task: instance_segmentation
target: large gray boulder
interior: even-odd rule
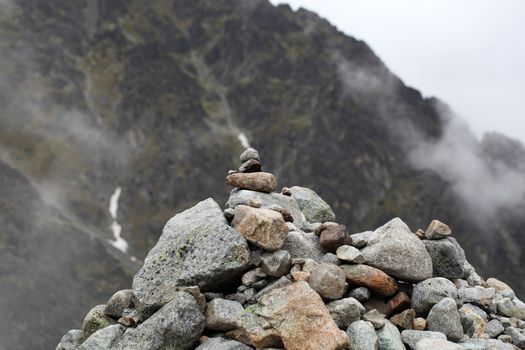
[[[458,292],[456,287],[450,280],[440,277],[436,277],[421,282],[415,285],[413,289],[411,301],[412,307],[418,314],[423,314],[429,311],[432,307],[435,304],[442,300],[443,298],[450,297],[457,301],[458,299]]]
[[[432,277],[432,260],[424,245],[416,235],[412,233],[407,225],[400,218],[396,218],[374,231],[367,244],[361,251],[368,265],[373,266],[382,270],[389,275],[403,281],[412,282],[418,282],[426,279]]]
[[[141,350],[146,349],[150,350],[173,349],[182,350],[193,349],[197,341],[202,334],[205,328],[206,320],[193,296],[185,292],[178,292],[173,295],[172,300],[140,325],[135,328],[129,328],[124,334],[121,340],[114,348],[114,350]]]
[[[427,330],[440,332],[446,335],[447,339],[456,342],[462,339],[463,335],[463,329],[460,317],[455,300],[449,297],[447,297],[435,304],[430,311],[426,320],[427,322]]]
[[[124,333],[125,327],[121,325],[117,324],[116,325],[112,325],[99,330],[91,335],[86,341],[79,346],[77,350],[103,350],[110,349],[118,343]]]
[[[377,332],[379,347],[380,350],[407,350],[401,339],[401,335],[397,327],[390,322],[386,321],[384,326],[380,329]]]
[[[247,242],[238,232],[228,225],[226,219],[217,203],[210,198],[199,203],[193,207],[178,214],[168,221],[158,242],[148,254],[141,269],[135,276],[133,282],[133,300],[140,315],[143,320],[171,300],[174,294],[179,290],[175,287],[197,285],[204,291],[217,291],[236,283],[238,278],[251,266],[250,252]]]
[[[59,344],[57,345],[56,350],[75,350],[81,344],[84,339],[82,330],[78,330],[74,329],[69,331],[61,338],[61,339]]]
[[[309,188],[297,186],[294,186],[290,188],[292,198],[295,199],[307,221],[312,223],[330,221],[335,221],[335,214],[327,203],[315,192]]]
[[[449,279],[457,279],[466,278],[469,272],[466,268],[465,263],[465,253],[461,247],[454,238],[447,238],[436,240],[422,240],[432,260],[433,272],[433,277],[443,277]]]
[[[250,200],[254,199],[259,200],[262,208],[267,208],[273,205],[279,205],[288,211],[292,216],[294,220],[293,223],[296,227],[304,230],[309,229],[309,225],[295,200],[291,197],[277,193],[265,193],[236,188],[231,191],[230,196],[226,204],[228,208],[234,209],[238,205],[250,205]]]

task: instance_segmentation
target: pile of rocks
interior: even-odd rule
[[[345,226],[335,222],[335,216],[329,205],[310,189],[296,186],[275,193],[276,181],[273,174],[262,172],[258,152],[249,148],[241,156],[242,164],[238,171],[230,171],[225,181],[234,188],[224,211],[210,198],[169,219],[157,244],[149,253],[141,269],[134,278],[132,289],[116,292],[105,305],[96,306],[86,316],[81,330],[71,330],[62,339],[56,350],[81,349],[174,349],[229,350],[284,348],[301,350],[360,349],[418,349],[525,349],[525,304],[519,300],[509,286],[494,278],[482,279],[468,262],[462,249],[444,223],[434,220],[425,231],[413,232],[397,217],[374,231],[349,234]]]

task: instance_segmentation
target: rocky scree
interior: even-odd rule
[[[312,190],[296,186],[274,193],[277,182],[273,174],[262,172],[262,163],[257,151],[249,148],[241,156],[241,168],[229,172],[225,182],[234,187],[224,212],[211,197],[176,215],[167,223],[157,244],[148,254],[130,289],[118,291],[103,305],[96,306],[87,313],[81,330],[70,330],[60,341],[57,350],[84,349],[250,349],[279,348],[299,350],[374,349],[523,349],[525,345],[525,305],[505,283],[494,278],[482,279],[468,262],[463,251],[447,225],[437,220],[432,221],[426,231],[419,229],[415,233],[398,217],[373,231],[350,234],[345,225],[337,223],[330,207]]]

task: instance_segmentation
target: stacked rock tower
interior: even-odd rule
[[[525,305],[505,283],[494,278],[482,279],[467,261],[463,250],[452,236],[452,229],[436,219],[424,230],[411,231],[401,219],[395,218],[375,230],[350,234],[345,226],[338,223],[329,205],[310,189],[297,186],[282,189],[281,193],[276,193],[277,182],[275,176],[262,170],[261,160],[257,151],[249,147],[240,157],[240,170],[230,170],[225,183],[234,187],[223,211],[213,199],[209,198],[178,214],[168,221],[158,242],[148,254],[140,271],[135,275],[131,289],[118,291],[103,305],[98,305],[88,312],[80,330],[70,330],[59,343],[57,350],[170,349],[229,350],[267,349],[326,350],[348,349],[353,350],[525,349]]]

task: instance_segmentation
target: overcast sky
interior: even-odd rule
[[[294,10],[303,7],[317,13],[346,33],[367,42],[388,67],[408,85],[417,88],[426,96],[437,96],[446,102],[469,123],[478,136],[487,131],[495,130],[525,141],[525,0],[285,0],[270,0],[275,4],[284,2],[290,4]]]

